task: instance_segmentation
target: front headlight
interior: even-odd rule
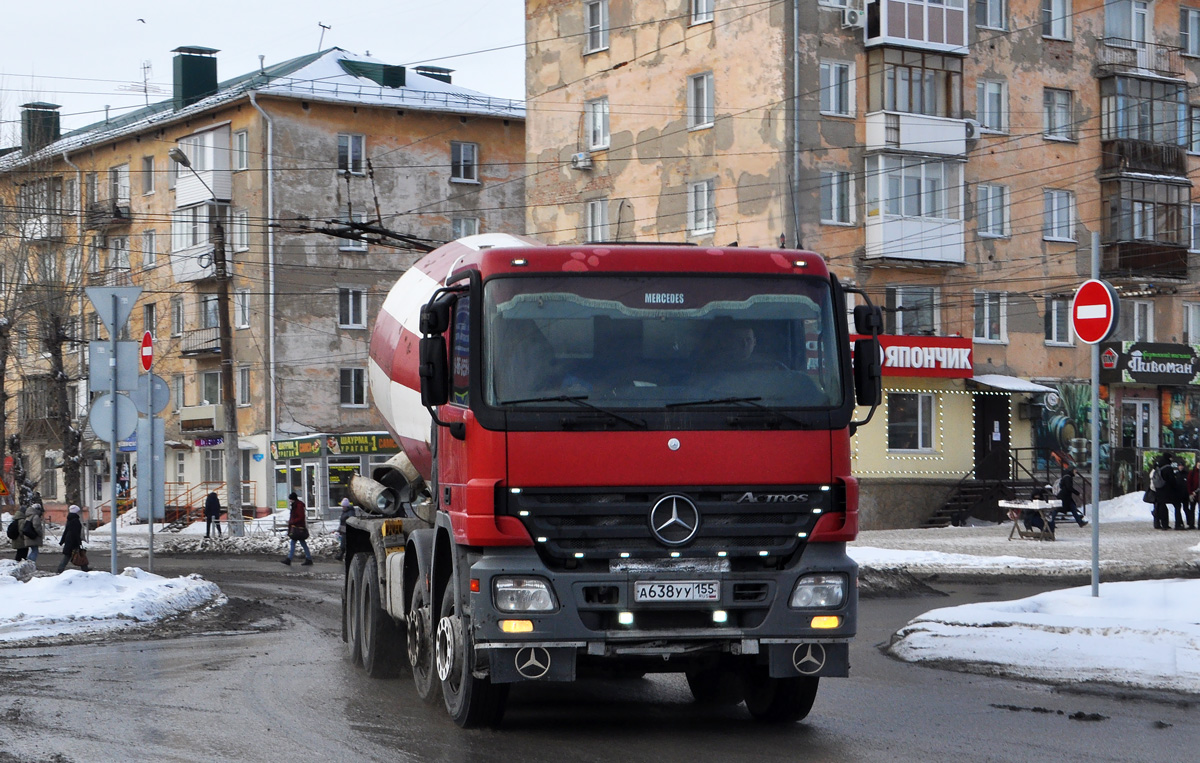
[[[845,600],[846,590],[846,576],[839,574],[816,574],[803,576],[797,583],[791,595],[790,606],[794,608],[836,608],[841,606]]]
[[[500,612],[527,612],[550,611],[556,609],[556,602],[548,582],[543,579],[534,577],[513,577],[504,576],[494,578],[493,583],[494,605]]]

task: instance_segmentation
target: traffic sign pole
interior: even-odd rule
[[[1119,299],[1109,285],[1099,280],[1100,244],[1100,232],[1093,232],[1091,239],[1091,283],[1101,283],[1106,287],[1112,303],[1108,326],[1101,339],[1091,343],[1091,455],[1092,509],[1091,513],[1092,531],[1092,564],[1091,575],[1092,597],[1099,597],[1099,536],[1100,528],[1099,505],[1099,383],[1100,353],[1099,342],[1108,337],[1116,326],[1119,313]],[[1072,305],[1074,319],[1076,305]]]
[[[147,509],[147,517],[149,533],[148,544],[148,572],[153,573],[154,547],[154,523],[156,516],[155,505],[156,501],[154,460],[155,448],[155,420],[152,399],[154,387],[151,369],[153,361],[153,339],[150,331],[144,331],[141,343],[141,366],[149,374],[146,386],[146,405],[149,440],[147,451],[150,455],[146,465],[142,465],[140,478],[144,476],[149,478],[149,489],[140,491],[141,495],[150,497]]]
[[[118,573],[117,524],[117,458],[118,440],[115,422],[114,431],[110,441],[110,495],[111,499],[110,512],[110,558],[111,574],[115,577]],[[110,385],[110,393],[114,398],[114,423],[116,420],[115,412],[117,393],[117,337],[122,323],[114,322],[109,328],[111,347],[110,363],[112,367],[112,379]],[[116,317],[120,308],[119,295],[114,292],[111,296],[111,314]]]

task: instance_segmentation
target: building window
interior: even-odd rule
[[[688,123],[689,129],[698,129],[711,127],[715,119],[713,89],[713,76],[711,72],[688,77]]]
[[[143,269],[147,269],[156,266],[157,262],[157,243],[155,230],[147,230],[142,232],[142,265]]]
[[[1060,39],[1071,39],[1071,0],[1042,0],[1042,33],[1044,37]]]
[[[976,291],[974,295],[974,339],[978,341],[991,342],[1007,342],[1006,321],[1006,295],[1002,292],[986,292]]]
[[[988,184],[981,184],[977,188],[978,235],[987,238],[1003,237],[1008,235],[1008,189],[1003,186]]]
[[[976,22],[977,26],[996,29],[1006,29],[1005,0],[976,0]]]
[[[1073,220],[1072,210],[1073,202],[1071,192],[1059,190],[1045,189],[1044,194],[1044,215],[1043,238],[1047,240],[1068,241],[1074,241]]]
[[[143,305],[143,326],[144,332],[148,332],[153,338],[157,338],[157,315],[155,303],[148,303]]]
[[[368,246],[367,241],[361,237],[361,233],[359,233],[359,238],[339,238],[339,250],[344,251],[368,251]],[[365,224],[367,221],[366,214],[359,212],[352,212],[348,207],[343,209],[341,219],[350,229],[354,229],[353,224]]]
[[[1044,135],[1049,138],[1069,140],[1073,139],[1072,92],[1067,90],[1045,88],[1043,100]]]
[[[351,368],[349,369],[340,369],[340,405],[344,407],[362,407],[366,405],[366,377],[365,370],[360,368]]]
[[[155,161],[153,156],[145,156],[142,161],[142,191],[143,195],[153,194],[155,190]]]
[[[240,289],[234,292],[234,327],[240,329],[248,328],[250,325],[250,289]]]
[[[601,242],[609,240],[608,231],[608,198],[589,200],[585,204],[585,241],[590,242]]]
[[[233,133],[233,170],[244,170],[249,168],[248,132],[244,130]]]
[[[935,288],[920,286],[902,286],[898,287],[887,287],[885,291],[885,333],[900,335],[936,335],[938,327],[937,296]]]
[[[868,71],[867,110],[871,112],[886,110],[958,119],[962,117],[962,58],[890,48],[867,51]]]
[[[210,223],[216,219],[224,216],[224,207],[216,208],[206,204],[201,204],[177,210],[172,214],[172,252],[210,243]]]
[[[1197,154],[1200,153],[1200,106],[1192,105],[1188,107],[1188,131],[1187,144],[1189,153]]]
[[[1007,131],[1007,94],[1006,83],[1001,81],[988,81],[982,80],[977,83],[977,118],[984,129],[1002,132]]]
[[[715,222],[714,191],[715,181],[708,180],[688,184],[688,218],[687,222],[689,234],[696,235],[711,233],[715,231]]]
[[[928,452],[933,451],[934,395],[927,393],[891,393],[887,395],[888,451],[923,451]]]
[[[201,396],[202,404],[209,405],[218,405],[222,402],[221,395],[221,383],[219,370],[200,373],[201,389]]]
[[[590,53],[603,50],[608,48],[609,21],[608,14],[608,0],[594,0],[585,4],[585,34],[584,53]]]
[[[109,238],[109,264],[112,269],[129,271],[130,265],[128,238],[123,236]]]
[[[609,117],[609,102],[608,97],[586,101],[585,107],[588,135],[588,146],[590,150],[608,149],[610,142]]]
[[[201,173],[214,167],[210,157],[213,146],[214,132],[208,131],[179,139],[178,143],[180,148],[187,156],[191,164],[191,169]],[[174,161],[169,164],[175,165]]]
[[[202,448],[202,478],[204,482],[224,482],[223,474],[224,448]]]
[[[1148,42],[1151,25],[1149,3],[1145,0],[1109,0],[1104,4],[1105,12],[1105,36],[1112,42],[1123,43],[1131,47]]]
[[[1045,340],[1046,344],[1066,345],[1072,343],[1070,328],[1070,300],[1064,298],[1046,297],[1045,302],[1045,318],[1044,322],[1045,334]]]
[[[339,326],[343,328],[365,328],[366,324],[365,313],[365,292],[361,290],[345,288],[340,288],[339,293]]]
[[[172,377],[172,385],[174,400],[173,410],[177,412],[184,406],[184,400],[185,380],[183,374],[177,374]]]
[[[364,173],[365,136],[352,134],[338,134],[338,173],[360,174]]]
[[[713,21],[714,5],[714,0],[691,0],[691,24],[697,24],[709,22]]]
[[[455,141],[451,143],[451,182],[478,182],[478,145],[474,143],[459,142]]]
[[[1100,140],[1130,139],[1162,144],[1185,146],[1187,138],[1187,107],[1188,85],[1183,82],[1143,79],[1124,76],[1114,76],[1100,80],[1101,104]]]
[[[848,116],[853,115],[853,64],[845,62],[823,61],[820,65],[820,111],[825,114]]]
[[[41,478],[38,483],[39,491],[43,499],[57,500],[58,496],[58,465],[56,459],[52,457],[43,457],[43,468]]]
[[[250,367],[244,365],[238,367],[236,377],[236,400],[238,406],[246,406],[250,405]]]
[[[247,210],[235,210],[232,215],[232,222],[231,241],[232,247],[234,252],[245,251],[249,249],[249,216]]]
[[[479,219],[474,217],[456,217],[452,219],[452,238],[457,239],[469,236],[477,235],[479,232]]]
[[[1184,311],[1183,344],[1189,344],[1200,343],[1200,304],[1194,303],[1184,303]]]
[[[887,216],[938,219],[961,219],[961,165],[954,162],[941,162],[923,158],[892,155],[875,155],[867,158],[867,189],[866,200],[868,217],[882,213]]]
[[[84,176],[85,192],[85,203],[90,206],[96,204],[99,198],[98,183],[98,172],[89,172]]]
[[[78,184],[74,177],[66,180],[64,184],[63,201],[63,212],[66,214],[75,214],[79,208]]]
[[[847,225],[852,223],[851,210],[851,176],[849,172],[835,171],[821,171],[820,203],[820,221],[825,224]]]
[[[109,200],[114,204],[128,204],[130,199],[130,188],[129,167],[128,163],[109,169]]]
[[[1133,322],[1132,329],[1132,341],[1139,342],[1154,342],[1154,303],[1147,300],[1134,300],[1131,305]]]
[[[1191,246],[1193,227],[1189,218],[1194,206],[1190,204],[1191,186],[1178,184],[1124,179],[1101,182],[1101,207],[1105,214],[1102,232],[1105,243],[1125,241],[1145,241],[1182,247]]]
[[[167,161],[167,190],[175,190],[178,172],[178,166],[176,162],[172,161]]]
[[[184,320],[183,301],[181,297],[176,297],[171,299],[170,304],[171,337],[177,337],[182,335],[184,330]]]
[[[1190,235],[1190,244],[1189,249],[1192,251],[1200,251],[1200,204],[1191,204]]]
[[[92,340],[99,340],[101,337],[101,333],[100,328],[102,323],[98,314],[93,313],[88,316],[88,337]]]
[[[200,310],[201,328],[219,328],[219,301],[217,295],[209,295],[202,295],[200,299]]]

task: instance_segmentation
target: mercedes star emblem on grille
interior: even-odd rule
[[[523,647],[517,651],[514,657],[514,664],[519,674],[528,679],[540,679],[548,672],[551,662],[551,658],[548,650],[542,647]]]
[[[792,656],[794,666],[799,673],[806,675],[813,675],[819,672],[824,666],[826,659],[825,647],[818,643],[797,644]]]
[[[650,510],[649,523],[653,535],[662,543],[669,546],[678,546],[691,541],[699,529],[700,517],[698,509],[690,499],[683,495],[674,494],[661,497]]]

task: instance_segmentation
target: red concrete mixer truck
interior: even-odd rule
[[[858,339],[851,349],[847,291],[818,255],[806,251],[643,244],[548,246],[505,234],[484,234],[449,243],[424,257],[395,283],[375,321],[370,346],[370,393],[404,452],[351,484],[360,511],[348,523],[342,631],[354,661],[378,678],[410,669],[419,696],[434,703],[440,695],[450,716],[462,727],[499,724],[513,682],[570,681],[583,675],[638,676],[651,672],[682,672],[698,703],[744,703],[757,720],[792,722],[808,715],[821,677],[847,676],[857,610],[857,568],[844,548],[857,534],[857,482],[850,472],[850,435],[873,414],[880,397],[879,310],[867,300],[852,311]]]

